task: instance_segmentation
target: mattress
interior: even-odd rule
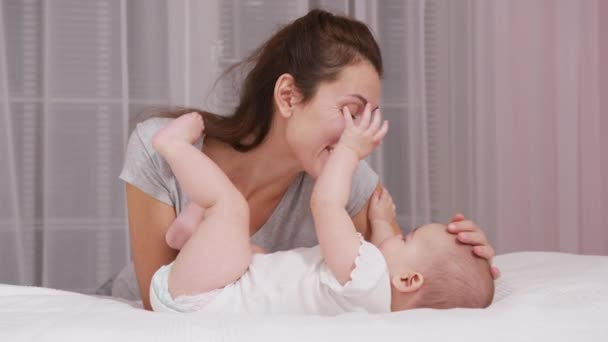
[[[358,313],[346,314],[335,317],[178,314],[148,312],[141,309],[138,304],[107,297],[93,296],[45,288],[8,285],[0,285],[0,341],[81,341],[84,337],[88,341],[210,341],[214,340],[231,341],[366,341],[384,338],[420,341],[579,341],[608,341],[608,256],[588,256],[560,253],[534,252],[520,252],[496,256],[495,263],[502,270],[502,276],[497,282],[496,296],[492,305],[486,309],[457,309],[445,310],[419,309],[389,314],[371,315]]]

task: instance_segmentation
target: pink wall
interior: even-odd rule
[[[601,229],[608,230],[608,1],[600,1],[600,9],[598,13],[600,24],[599,34],[600,48],[600,111],[601,131],[604,133],[600,136],[602,140],[601,145],[603,148],[601,151],[601,172],[603,176],[603,180],[602,203],[604,207],[603,214],[602,225]],[[604,240],[604,246],[608,246],[608,241]],[[601,235],[597,237],[602,238]]]
[[[608,37],[605,28],[606,22],[602,23],[601,11],[608,9],[605,1],[587,1],[583,9],[591,13],[591,18],[582,22],[581,54],[580,73],[580,98],[585,100],[579,102],[579,118],[580,126],[579,130],[580,176],[580,224],[583,229],[580,230],[580,245],[582,253],[591,254],[608,254],[608,240],[606,225],[608,198],[604,189],[608,183],[604,174],[607,170],[605,161],[608,150],[607,129],[605,116],[602,125],[602,101],[606,101],[606,96],[601,95],[607,89],[600,84],[607,79],[601,75],[606,71],[602,61],[601,50],[606,48],[605,42]]]
[[[608,254],[608,1],[539,0],[535,1],[497,1],[495,29],[496,142],[497,212],[496,233],[497,247],[500,252],[523,250],[546,250],[592,254]]]
[[[546,85],[555,83],[555,60],[551,58],[555,51],[555,43],[548,33],[555,29],[553,1],[517,2],[497,2],[503,5],[503,23],[499,24],[496,79],[497,87],[497,182],[497,238],[500,251],[527,250],[556,250],[559,246],[557,234],[546,234],[546,226],[557,227],[556,179],[555,168],[557,163],[555,149],[548,147],[555,141],[556,119],[546,117],[555,113],[555,88]],[[542,173],[546,177],[536,177]]]

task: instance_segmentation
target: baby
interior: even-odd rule
[[[311,207],[319,245],[311,248],[302,248],[268,254],[256,253],[249,241],[249,210],[246,200],[216,164],[192,145],[205,128],[202,119],[197,113],[186,114],[174,120],[154,137],[153,146],[166,160],[191,201],[204,209],[204,218],[192,232],[185,232],[188,236],[171,246],[181,250],[174,262],[159,269],[153,277],[150,290],[151,305],[155,311],[220,313],[227,312],[311,314],[333,315],[355,311],[379,313],[422,307],[442,308],[459,307],[486,307],[491,303],[494,289],[489,263],[473,255],[471,247],[459,244],[443,225],[433,224],[420,227],[404,237],[393,235],[390,225],[395,216],[395,208],[389,193],[385,190],[373,196],[369,211],[372,233],[370,244],[357,231],[345,208],[349,195],[352,177],[359,161],[371,153],[387,132],[387,122],[382,123],[378,110],[372,115],[368,110],[355,122],[346,108],[343,113],[346,127],[316,181],[311,198]],[[167,234],[177,236],[184,233],[171,231],[182,228],[175,224]]]
[[[490,272],[490,264],[485,260],[474,256],[471,247],[460,243],[452,234],[448,233],[446,224],[427,224],[416,228],[405,236],[393,234],[389,222],[385,220],[388,203],[393,203],[387,192],[379,198],[375,195],[369,213],[372,224],[372,243],[378,247],[384,256],[391,276],[392,294],[391,312],[422,307],[444,309],[460,307],[473,308],[485,308],[491,304],[494,294],[494,282]],[[386,202],[384,204],[374,204],[374,201]]]

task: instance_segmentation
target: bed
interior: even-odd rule
[[[494,303],[485,310],[463,309],[441,310],[421,309],[381,315],[347,314],[335,317],[299,316],[271,316],[176,314],[163,314],[141,310],[138,303],[122,301],[110,297],[94,296],[43,288],[7,285],[0,285],[0,341],[81,341],[83,337],[88,341],[186,341],[195,340],[250,341],[254,340],[273,341],[366,341],[389,337],[412,341],[567,341],[608,341],[608,256],[588,256],[560,253],[534,252],[521,252],[497,256],[495,262],[504,274],[498,281]]]

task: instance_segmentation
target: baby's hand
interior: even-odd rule
[[[376,192],[373,194],[368,213],[369,220],[373,222],[378,220],[385,221],[391,223],[395,220],[396,212],[396,208],[391,196],[389,192],[384,188],[382,188],[382,191]]]
[[[354,122],[348,107],[344,107],[343,112],[346,124],[345,128],[338,144],[346,147],[355,152],[359,159],[363,159],[367,156],[377,147],[388,131],[388,121],[382,122],[379,109],[375,110],[372,119],[371,106],[368,102],[365,107],[361,120],[357,123]]]

